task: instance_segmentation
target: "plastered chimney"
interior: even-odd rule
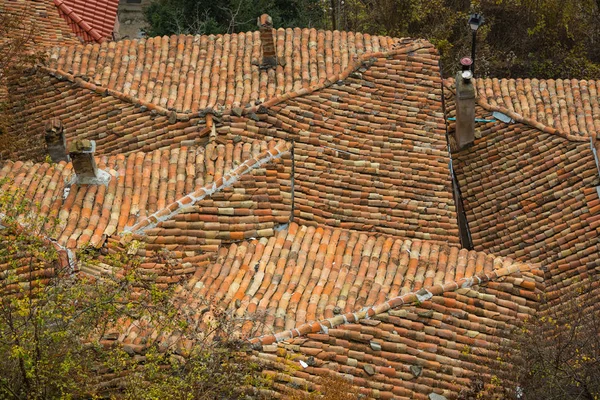
[[[275,67],[277,63],[273,33],[273,25],[272,18],[267,14],[263,14],[258,19],[258,23],[262,45],[261,54],[262,58],[260,64],[260,68],[266,69]]]
[[[45,138],[48,154],[54,163],[57,163],[61,161],[69,161],[69,157],[67,152],[63,126],[59,118],[52,118],[45,124]]]
[[[76,176],[74,184],[102,184],[106,185],[110,179],[110,175],[106,172],[98,169],[95,160],[94,155],[96,147],[95,141],[91,140],[77,140],[69,144],[69,155],[71,159]]]
[[[461,60],[461,71],[458,72],[455,79],[456,85],[456,123],[454,136],[459,150],[474,142],[475,116],[475,89],[473,84],[472,73],[470,69],[472,62],[470,58],[466,57]]]

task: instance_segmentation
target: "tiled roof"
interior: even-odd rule
[[[270,238],[254,239],[222,248],[218,252],[216,262],[198,270],[185,286],[186,290],[180,293],[189,307],[194,307],[194,299],[209,298],[240,316],[245,314],[263,316],[264,320],[256,319],[256,326],[246,325],[246,334],[279,332],[283,335],[300,325],[359,311],[369,306],[432,286],[441,285],[514,264],[512,260],[440,244],[324,227],[306,227],[293,223],[286,229],[280,231]]]
[[[561,132],[553,128],[537,126],[535,122],[507,111],[517,122],[506,124],[500,121],[476,124],[476,139],[474,145],[452,154],[453,164],[460,188],[474,248],[500,255],[510,255],[522,261],[542,263],[548,268],[547,290],[550,297],[555,299],[576,280],[600,272],[600,201],[596,187],[600,184],[597,167],[589,138]],[[479,102],[476,117],[487,118],[492,110],[485,102]],[[447,102],[449,115],[453,115],[452,98]]]
[[[439,75],[437,54],[431,44],[417,40],[406,44],[391,52],[366,56],[331,82],[273,99],[256,109],[256,115],[249,111],[247,120],[226,113],[217,129],[219,135],[279,138],[295,141],[296,176],[296,217],[303,224],[322,224],[350,229],[383,232],[399,236],[454,243],[458,243],[458,231],[450,180],[449,164],[441,99],[441,82]]]
[[[508,333],[535,312],[542,288],[540,272],[532,271],[529,266],[507,263],[505,267],[462,278],[447,276],[444,281],[388,300],[375,306],[298,327],[290,331],[254,339],[259,351],[256,357],[267,365],[264,373],[272,378],[274,395],[281,394],[289,395],[295,389],[314,390],[319,388],[318,378],[334,372],[355,385],[354,391],[368,398],[391,399],[431,399],[430,394],[435,393],[450,399],[456,398],[461,389],[468,387],[471,379],[478,373],[484,376],[500,374],[505,367],[497,357],[500,343],[506,344]]]
[[[296,218],[305,224],[325,224],[350,229],[373,230],[401,236],[455,243],[459,241],[451,185],[441,97],[438,57],[432,45],[422,40],[409,40],[398,43],[395,49],[384,53],[369,53],[351,61],[344,70],[338,69],[328,79],[273,98],[257,107],[225,110],[222,116],[214,110],[202,117],[192,114],[178,113],[95,84],[69,73],[54,71],[39,91],[31,92],[26,77],[12,85],[15,98],[34,98],[36,107],[16,107],[18,120],[42,141],[44,121],[52,117],[60,117],[68,139],[96,139],[98,153],[111,154],[206,143],[214,125],[218,136],[235,140],[243,137],[296,140]],[[18,158],[43,149],[42,143],[38,148],[22,145]],[[14,139],[30,141],[31,135]]]
[[[391,38],[343,32],[321,31],[295,28],[274,30],[277,55],[280,64],[274,69],[264,70],[259,69],[261,43],[258,31],[228,35],[190,36],[184,35],[74,46],[57,49],[51,54],[49,67],[85,77],[92,83],[165,108],[179,111],[196,113],[207,108],[242,107],[324,81],[348,67],[357,55],[390,50],[394,42]]]
[[[479,99],[493,107],[505,108],[531,120],[536,121],[565,133],[580,136],[597,138],[600,133],[600,82],[592,80],[562,79],[506,79],[489,78],[485,79],[476,79],[475,84]],[[452,83],[452,78],[447,82]]]
[[[72,45],[80,43],[77,37],[70,28],[60,16],[56,7],[51,0],[36,1],[28,0],[0,0],[0,12],[13,14],[15,18],[23,18],[22,29],[11,33],[17,35],[32,34],[31,46],[48,47]]]
[[[15,123],[26,127],[27,135],[14,137],[17,151],[10,155],[11,160],[44,159],[46,152],[44,138],[44,124],[50,119],[56,117],[60,119],[65,131],[67,142],[77,139],[86,139],[95,140],[98,154],[126,154],[138,151],[151,151],[163,148],[174,148],[182,146],[202,146],[207,143],[210,130],[204,118],[177,115],[173,112],[164,112],[117,97],[117,93],[109,93],[103,88],[94,88],[84,81],[71,75],[54,73],[50,75],[39,71],[37,75],[39,85],[33,88],[29,84],[31,76],[24,76],[10,84]],[[31,106],[22,107],[23,100]]]
[[[71,252],[56,242],[39,233],[33,233],[23,226],[13,221],[9,224],[4,222],[6,216],[0,213],[0,246],[3,250],[0,254],[0,297],[23,291],[35,290],[47,284],[60,271],[64,272],[69,271],[73,268],[72,262],[73,256]],[[52,251],[39,252],[39,248],[45,248]],[[14,245],[17,240],[18,245]]]
[[[182,208],[193,205],[204,194],[216,192],[227,185],[222,181],[242,168],[244,172],[249,171],[247,164],[260,165],[265,154],[256,152],[244,151],[244,143],[234,145],[210,145],[205,148],[185,147],[145,153],[141,152],[125,155],[97,157],[98,167],[109,172],[112,177],[108,185],[83,185],[71,184],[73,177],[72,164],[60,163],[56,164],[6,161],[0,170],[0,178],[10,178],[1,191],[20,189],[35,203],[40,205],[39,216],[53,219],[58,218],[53,235],[60,244],[70,248],[80,247],[87,244],[98,247],[103,243],[106,237],[122,232],[128,227],[136,229],[178,212],[173,203]],[[257,143],[255,148],[268,147]]]
[[[54,5],[58,8],[60,14],[69,25],[74,33],[85,42],[101,42],[112,39],[114,27],[116,22],[119,0],[53,0]]]

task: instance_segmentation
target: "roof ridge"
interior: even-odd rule
[[[37,66],[43,71],[61,81],[65,80],[69,81],[83,89],[87,89],[99,95],[108,95],[125,102],[144,107],[161,115],[176,119],[178,121],[188,121],[193,117],[192,113],[177,112],[158,105],[154,103],[145,101],[133,96],[121,92],[116,90],[92,83],[80,77],[59,69],[52,68],[45,66]]]
[[[561,136],[568,140],[576,142],[588,142],[588,138],[570,134],[556,128],[552,127],[530,118],[522,115],[505,107],[491,105],[484,99],[480,96],[478,91],[476,89],[476,103],[487,111],[494,112],[499,112],[505,114],[515,121],[522,123],[549,134]],[[448,79],[443,79],[443,83],[444,87],[455,95],[456,95],[453,77]]]
[[[374,58],[383,58],[418,50],[429,47],[434,47],[430,42],[425,39],[411,39],[410,43],[400,39],[393,45],[404,45],[400,48],[381,52],[371,52],[365,53],[359,56],[354,56],[354,62],[349,64],[346,69],[338,73],[328,76],[322,81],[308,87],[304,87],[296,91],[287,92],[272,98],[259,105],[248,107],[243,110],[245,114],[256,112],[263,113],[269,108],[277,105],[287,100],[313,93],[318,90],[326,88],[341,80],[345,80],[349,75],[357,70],[367,61]]]
[[[97,32],[95,28],[90,25],[78,14],[70,7],[66,4],[64,0],[54,0],[55,6],[61,10],[65,15],[68,18],[78,25],[93,38],[96,42],[100,43],[106,40],[101,34]]]
[[[384,302],[370,307],[365,307],[360,311],[354,313],[350,312],[345,314],[341,314],[334,317],[313,322],[303,323],[295,328],[272,334],[263,335],[249,339],[249,341],[252,345],[259,346],[268,345],[297,337],[328,330],[349,323],[367,319],[402,305],[425,301],[436,295],[457,290],[460,288],[470,288],[475,285],[486,283],[517,272],[527,272],[536,270],[531,264],[525,263],[515,263],[489,272],[482,272],[471,277],[464,277],[456,281],[421,288],[420,290],[395,297]]]
[[[169,219],[178,214],[185,209],[190,207],[206,197],[227,187],[236,182],[240,176],[244,175],[266,163],[276,159],[289,152],[289,144],[283,140],[271,149],[265,150],[256,157],[248,159],[242,163],[236,168],[215,181],[175,201],[142,220],[131,227],[126,228],[120,235],[129,234],[143,235],[146,230],[155,227],[158,223]]]

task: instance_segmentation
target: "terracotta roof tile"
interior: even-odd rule
[[[32,38],[30,46],[51,47],[62,45],[65,46],[78,44],[79,40],[66,23],[60,16],[58,10],[52,1],[46,0],[42,1],[20,0],[2,0],[0,3],[0,12],[14,15],[15,18],[22,18],[22,29],[11,33],[20,35],[32,33]]]
[[[290,331],[253,339],[259,350],[255,356],[268,365],[264,372],[274,382],[272,395],[289,394],[297,388],[319,389],[319,376],[335,373],[351,382],[357,392],[368,398],[427,399],[430,393],[437,393],[455,399],[460,390],[468,386],[476,373],[490,375],[503,366],[497,359],[497,350],[500,343],[506,340],[509,331],[536,311],[538,296],[543,288],[538,271],[532,274],[529,265],[509,265],[505,267],[476,274],[474,278],[447,279],[447,283],[408,293],[371,307],[311,324],[301,325]]]
[[[179,116],[172,112],[157,111],[145,105],[133,103],[107,93],[103,88],[95,88],[79,78],[64,74],[54,73],[51,77],[39,71],[40,85],[33,89],[29,84],[31,77],[24,76],[10,85],[15,123],[27,127],[28,135],[14,138],[17,143],[21,142],[14,154],[9,155],[11,159],[43,159],[46,153],[44,139],[44,124],[48,120],[56,116],[64,126],[67,142],[77,139],[85,139],[96,140],[98,154],[126,154],[137,151],[151,151],[163,148],[173,148],[183,146],[206,145],[210,131],[205,117]],[[22,101],[26,99],[29,107],[21,107]]]
[[[237,315],[264,315],[264,324],[248,325],[246,333],[284,332],[305,323],[309,324],[322,319],[341,318],[343,314],[359,312],[366,307],[431,286],[448,284],[461,279],[492,272],[496,269],[516,265],[511,260],[430,242],[413,241],[380,235],[375,235],[326,227],[306,227],[292,223],[287,229],[279,231],[274,237],[250,240],[219,249],[215,263],[198,270],[188,282],[180,296],[190,308],[197,299],[209,298],[226,308],[234,310]]]
[[[276,49],[280,63],[275,70],[259,70],[260,40],[259,31],[227,35],[191,36],[184,35],[104,43],[100,45],[77,46],[56,50],[52,53],[50,67],[86,77],[93,83],[168,109],[195,113],[206,108],[241,107],[319,82],[347,67],[358,54],[390,50],[395,40],[390,38],[343,32],[319,31],[308,29],[280,29],[276,32]],[[300,41],[310,41],[316,45],[316,57],[309,58],[301,49]]]
[[[316,85],[304,94],[291,92],[257,107],[256,114],[249,110],[245,118],[226,113],[216,131],[221,135],[235,136],[240,135],[257,138],[279,138],[295,141],[295,184],[296,218],[303,224],[321,224],[368,231],[372,230],[400,236],[454,243],[459,241],[448,166],[449,162],[441,100],[441,86],[435,49],[429,43],[418,41],[384,55],[371,57],[357,63],[355,73],[350,69],[339,76],[346,78]]]
[[[113,32],[117,16],[118,4],[118,0],[53,0],[54,4],[58,9],[60,14],[69,25],[74,33],[85,42],[96,42],[100,43],[113,38]]]
[[[71,163],[41,164],[7,161],[0,171],[0,178],[11,179],[2,187],[3,191],[19,188],[30,198],[40,205],[40,217],[58,218],[53,235],[61,245],[71,248],[79,247],[88,243],[97,247],[101,245],[107,236],[111,236],[137,224],[136,229],[167,208],[170,204],[180,202],[187,196],[202,191],[213,193],[221,189],[222,184],[215,185],[215,176],[227,176],[245,166],[244,162],[253,157],[252,153],[242,151],[244,146],[241,142],[233,146],[211,144],[205,148],[181,148],[158,150],[148,153],[134,153],[127,155],[97,157],[98,168],[110,172],[111,180],[107,185],[72,185],[73,173]],[[262,163],[263,154],[254,155]],[[225,151],[228,146],[233,151]]]
[[[600,218],[600,202],[596,188],[600,182],[591,144],[588,138],[552,129],[542,131],[528,120],[508,124],[497,122],[476,124],[476,139],[473,146],[453,154],[453,163],[460,187],[473,244],[475,249],[502,255],[510,255],[520,260],[541,263],[547,266],[547,291],[551,299],[555,299],[572,284],[577,276],[583,277],[600,271],[598,229]],[[487,118],[494,108],[482,102],[477,110],[477,117]],[[453,112],[453,103],[448,101],[450,116]]]
[[[514,112],[524,117],[568,134],[597,138],[600,133],[600,107],[599,82],[592,80],[562,79],[506,79],[489,78],[485,79],[476,79],[475,84],[479,99],[493,107],[500,107]],[[448,83],[452,84],[453,80],[449,78]]]

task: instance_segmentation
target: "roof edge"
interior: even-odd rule
[[[62,0],[54,0],[54,5],[65,15],[64,18],[68,18],[78,25],[87,33],[98,43],[101,43],[107,39],[95,30],[96,29],[87,23],[87,22]]]
[[[342,314],[323,320],[302,324],[295,328],[277,333],[264,335],[249,339],[250,343],[258,348],[309,334],[313,334],[347,324],[369,319],[376,315],[386,312],[391,309],[406,305],[425,301],[434,296],[447,292],[455,291],[460,288],[468,288],[520,272],[531,272],[542,275],[542,271],[533,264],[516,263],[487,273],[483,272],[468,278],[462,278],[458,280],[428,287],[390,299],[380,304],[363,308],[360,312]]]

